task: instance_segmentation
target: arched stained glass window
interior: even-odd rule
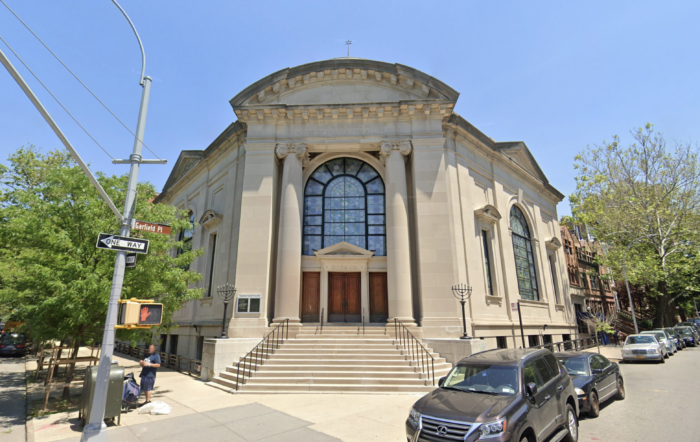
[[[534,259],[532,250],[531,237],[527,222],[521,210],[516,206],[512,206],[510,213],[510,223],[513,235],[512,235],[518,284],[520,295],[522,299],[535,300],[539,300],[537,281]]]
[[[313,172],[306,185],[304,207],[304,233],[302,249],[303,255],[313,255],[314,250],[319,250],[344,241],[362,248],[374,251],[376,256],[386,256],[386,244],[385,191],[383,181],[375,169],[363,161],[351,158],[339,158],[324,163]]]

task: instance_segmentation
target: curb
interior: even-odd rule
[[[29,416],[31,409],[28,390],[27,375],[27,364],[28,360],[25,355],[25,420],[25,438],[26,442],[34,442],[34,431],[33,418],[30,418]]]

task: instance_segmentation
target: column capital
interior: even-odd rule
[[[277,157],[281,159],[285,158],[288,154],[293,153],[300,159],[304,157],[307,152],[307,148],[306,144],[302,143],[294,144],[296,143],[277,143],[275,150]]]
[[[380,143],[380,153],[386,156],[390,155],[392,151],[399,151],[403,155],[407,155],[411,153],[412,149],[412,145],[411,140],[405,139],[407,140],[385,140]]]

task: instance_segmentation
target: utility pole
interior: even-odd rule
[[[345,43],[347,47],[347,58],[351,57],[350,56],[350,46],[352,43],[352,41],[348,40]]]

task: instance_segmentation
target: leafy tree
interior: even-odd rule
[[[116,252],[95,248],[98,233],[119,233],[119,224],[81,170],[66,152],[56,151],[44,155],[33,147],[19,149],[9,157],[8,166],[0,166],[0,311],[12,312],[13,317],[24,322],[23,329],[35,341],[73,340],[75,346],[102,339]],[[201,297],[201,290],[188,288],[195,282],[201,280],[200,274],[186,270],[201,250],[184,252],[176,256],[172,252],[183,245],[173,237],[152,233],[134,231],[131,236],[150,240],[149,255],[138,255],[136,268],[126,269],[122,298],[154,299],[164,304],[163,329],[170,329],[172,315],[184,302]],[[174,207],[151,203],[156,194],[154,186],[143,182],[139,186],[135,215],[137,219],[171,225],[176,233],[189,225],[184,213],[178,213]],[[110,176],[99,174],[98,179],[117,206],[123,206],[128,175]],[[151,340],[151,330],[120,331],[119,337],[135,340]]]
[[[627,256],[628,275],[631,282],[651,287],[656,309],[654,324],[657,328],[671,320],[670,305],[685,293],[674,294],[671,287],[676,267],[685,255],[697,248],[698,240],[700,197],[698,190],[700,175],[697,149],[689,143],[677,143],[673,149],[668,149],[663,135],[655,131],[651,123],[632,132],[634,141],[628,146],[623,146],[619,137],[615,136],[612,141],[590,147],[577,155],[575,161],[577,189],[570,197],[574,217],[591,228],[598,240],[613,246],[608,264],[616,270],[616,278],[621,281],[620,262],[622,253],[629,245],[633,245]]]

